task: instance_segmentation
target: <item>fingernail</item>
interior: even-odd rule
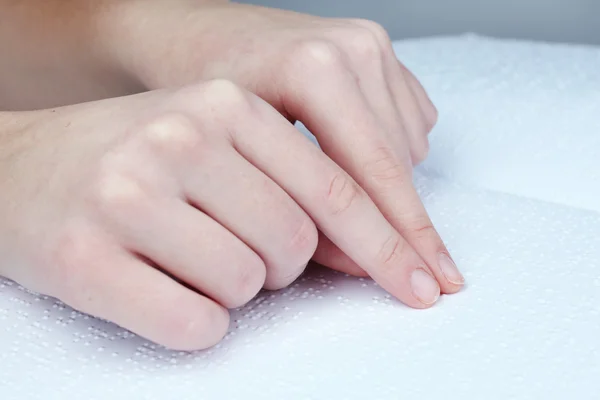
[[[412,273],[411,280],[411,284],[414,296],[421,302],[426,305],[430,305],[436,302],[440,295],[440,288],[436,280],[428,273],[422,269],[417,269]]]
[[[464,278],[456,266],[456,265],[448,255],[444,253],[440,253],[439,258],[439,265],[442,272],[448,281],[456,285],[464,285]]]

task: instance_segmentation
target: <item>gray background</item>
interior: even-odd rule
[[[600,0],[438,0],[286,0],[250,0],[242,2],[289,9],[325,16],[350,17],[360,17],[374,20],[385,26],[393,40],[410,37],[473,32],[492,36],[573,43],[600,44]]]

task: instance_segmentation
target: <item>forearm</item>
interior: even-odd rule
[[[19,159],[19,149],[29,144],[25,141],[22,141],[22,133],[30,128],[30,126],[38,120],[46,111],[41,110],[39,111],[30,111],[8,112],[0,111],[0,182],[4,182],[8,179],[12,179],[11,175],[12,173],[11,160],[15,160]],[[0,196],[0,200],[7,195],[3,192]]]
[[[127,76],[114,61],[102,40],[102,31],[101,15],[115,0],[0,0],[0,110],[24,110],[50,107],[134,92],[139,89],[134,80]]]
[[[133,26],[144,26],[146,11],[158,12],[169,18],[168,4],[151,0],[0,0],[0,110],[25,110],[45,108],[136,93],[147,89],[142,82],[146,77],[137,75],[136,62],[148,62],[131,56],[138,47],[149,47],[153,41],[142,41],[139,36],[151,34],[163,35],[170,32],[160,32],[161,26],[151,26],[146,30],[132,29]],[[190,10],[197,10],[198,3],[215,4],[227,3],[227,0],[195,0],[190,3]],[[156,52],[154,59],[160,62],[168,62],[160,55],[161,49],[144,48],[145,54]]]

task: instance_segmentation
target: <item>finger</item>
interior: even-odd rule
[[[404,66],[401,62],[397,60],[392,51],[392,58],[393,56],[392,64],[396,64],[401,71],[409,85],[411,90],[427,120],[429,129],[428,130],[428,134],[438,121],[438,112],[433,102],[432,102],[425,89],[420,82],[410,70]]]
[[[361,77],[357,81],[363,92],[367,101],[380,119],[385,122],[387,127],[395,128],[392,132],[391,138],[395,145],[395,150],[403,151],[405,142],[398,140],[400,135],[405,135],[408,141],[411,160],[414,165],[420,163],[427,155],[429,148],[427,134],[430,128],[426,118],[406,79],[398,68],[398,62],[391,63],[392,60],[396,61],[387,32],[379,24],[365,20],[351,20],[355,23],[352,25],[355,38],[351,41],[343,40],[339,42],[353,60],[352,69]],[[389,102],[393,109],[392,116],[402,124],[389,124],[388,119],[382,118],[378,110],[382,110],[381,101]],[[377,64],[372,60],[378,60]],[[401,152],[399,156],[404,157]]]
[[[265,265],[258,255],[232,233],[208,216],[184,202],[177,201],[165,202],[154,209],[153,215],[145,218],[147,222],[139,225],[135,231],[129,231],[130,246],[136,251],[152,260],[164,270],[228,308],[238,308],[254,298],[264,285],[266,274]]]
[[[335,270],[355,276],[362,277],[368,276],[368,273],[359,266],[324,235],[319,231],[319,242],[315,253],[313,257],[314,261],[322,265]]]
[[[185,198],[206,213],[252,249],[261,257],[267,268],[265,288],[278,289],[286,286],[302,273],[315,250],[317,242],[317,232],[314,224],[305,212],[274,182],[237,153],[231,145],[224,140],[211,139],[224,136],[228,122],[215,117],[207,123],[194,122],[182,114],[168,114],[148,123],[144,129],[147,137],[152,138],[153,150],[158,156],[171,160],[170,168],[177,170]],[[222,103],[220,109],[231,109],[231,105],[224,107]]]
[[[464,284],[464,278],[458,269],[449,252],[435,228],[424,206],[409,177],[407,175],[404,179],[398,180],[397,184],[382,188],[382,192],[397,200],[392,206],[381,203],[380,208],[391,223],[417,252],[427,264],[439,283],[443,293],[450,294],[458,292]]]
[[[441,239],[432,225],[431,221],[410,180],[406,175],[404,179],[397,182],[405,187],[398,187],[396,191],[398,205],[395,210],[390,208],[385,214],[391,222],[426,261],[441,285],[443,293],[453,293],[459,290],[464,281]],[[430,131],[437,119],[437,111],[431,102],[424,89],[412,73],[399,62],[396,58],[388,36],[384,29],[372,22],[359,20],[358,23],[372,32],[381,46],[384,57],[385,73],[396,102],[398,111],[403,114],[406,121],[406,106],[418,103],[422,118],[420,132],[421,137]],[[408,214],[401,213],[402,210],[413,210]],[[383,158],[389,157],[382,153]],[[408,96],[409,92],[413,97]],[[414,139],[410,142],[415,143]]]
[[[127,248],[151,260],[168,273],[229,308],[238,307],[253,298],[263,285],[265,277],[265,268],[261,259],[247,246],[226,229],[206,215],[186,203],[184,199],[164,194],[142,186],[137,180],[120,175],[113,175],[103,178],[101,185],[101,200],[98,208],[103,215],[103,222],[119,239]]]
[[[388,79],[390,72],[384,40],[387,36],[386,32],[381,33],[377,32],[377,24],[370,21],[357,20],[355,24],[363,29],[356,29],[356,25],[352,25],[350,30],[332,30],[333,39],[345,48],[351,71],[370,108],[382,123],[394,150],[398,158],[406,161],[415,160],[419,153],[419,146],[420,136],[415,134],[415,130],[422,129],[408,121],[408,130],[400,110],[402,105],[395,92],[396,87],[392,87]],[[345,271],[350,267],[349,274],[355,271],[351,265],[346,266],[346,262],[338,266],[342,252],[334,247],[330,248],[329,243],[319,246],[316,256],[332,268]],[[377,37],[383,35],[383,39]],[[346,260],[350,259],[344,255]],[[419,140],[415,141],[416,136]]]
[[[397,142],[397,149],[404,152],[407,148],[404,141],[400,139],[407,134],[406,127],[398,110],[386,77],[387,66],[379,43],[375,35],[367,29],[358,29],[353,24],[349,30],[333,30],[330,35],[343,50],[341,54],[345,57],[345,64],[348,70],[352,75],[362,93],[371,112],[378,117],[390,139]]]
[[[441,239],[433,227],[425,209],[412,185],[408,172],[405,180],[398,180],[399,185],[396,189],[397,194],[391,193],[390,197],[395,196],[397,204],[396,210],[390,210],[385,214],[392,223],[425,260],[438,280],[444,293],[454,293],[460,290],[460,286],[464,283],[464,279],[457,269]],[[371,110],[379,110],[378,115],[381,120],[394,120],[389,117],[390,110],[383,107],[381,101],[373,100],[379,94],[379,99],[386,99],[386,89],[377,84],[379,75],[375,72],[369,75],[363,73],[363,76],[373,76],[374,85],[361,84],[364,95],[372,103],[377,105]],[[316,255],[323,262],[331,264],[332,255],[336,251],[325,244],[321,250],[321,244]],[[393,212],[400,210],[414,210],[410,214],[406,215]],[[408,101],[401,98],[398,109],[402,108],[402,101]],[[391,79],[392,82],[402,82],[402,79]],[[414,105],[414,99],[407,100]],[[401,158],[402,154],[397,152],[397,157]],[[332,264],[332,268],[341,270]],[[337,258],[332,259],[339,263]],[[386,110],[384,115],[381,110]],[[382,115],[388,116],[382,119]],[[384,155],[382,157],[393,157]],[[399,68],[396,72],[401,72]],[[404,92],[407,93],[406,86]],[[340,269],[344,270],[345,266]]]
[[[439,297],[439,285],[430,275],[424,262],[382,215],[362,188],[348,175],[273,109],[258,98],[253,99],[254,116],[238,121],[232,118],[231,133],[234,146],[247,159],[281,187],[309,214],[320,230],[383,287],[408,305],[417,308],[430,307]]]
[[[227,331],[229,323],[229,316],[227,311],[213,301],[181,285],[108,240],[100,240],[98,234],[89,235],[79,234],[70,238],[59,247],[64,274],[53,294],[74,308],[91,315],[111,321],[143,337],[172,349],[181,350],[196,350],[210,347],[220,341]]]
[[[404,76],[397,71],[392,71],[387,75],[393,97],[395,101],[398,112],[402,117],[410,144],[410,150],[413,166],[421,163],[426,157],[429,151],[429,143],[427,135],[430,129],[429,125],[416,100]]]
[[[366,29],[372,33],[379,43],[383,55],[386,71],[386,75],[391,75],[391,72],[399,69],[401,72],[427,121],[430,128],[434,126],[437,120],[437,110],[423,86],[410,70],[403,64],[399,61],[393,48],[391,40],[385,28],[375,22],[363,19],[351,19],[350,22],[361,27]]]
[[[385,216],[387,220],[397,222],[397,216],[410,215],[420,221],[426,220],[419,202],[402,202],[403,197],[411,199],[418,198],[412,184],[410,169],[398,158],[388,140],[382,132],[381,125],[373,114],[369,113],[364,100],[351,77],[341,68],[336,68],[334,73],[325,74],[332,69],[330,67],[319,74],[311,74],[300,84],[294,88],[296,93],[301,93],[294,100],[299,98],[303,101],[292,101],[285,107],[300,118],[317,137],[324,151],[345,170],[349,172],[367,192]],[[318,88],[324,86],[326,81],[331,90],[319,92]],[[453,291],[449,282],[442,280],[447,291]],[[426,245],[432,248],[440,244],[436,242]],[[429,254],[426,258],[430,260],[437,256]],[[413,250],[412,246],[404,246],[408,249]]]
[[[311,82],[320,78],[314,75],[304,83],[307,99],[301,103],[293,103],[287,106],[288,110],[303,114],[305,125],[314,133],[325,152],[331,156],[344,170],[348,171],[367,192],[384,215],[412,246],[419,249],[419,253],[434,273],[444,292],[450,293],[458,291],[462,282],[462,276],[447,261],[440,265],[439,260],[446,260],[439,254],[448,254],[439,236],[435,231],[412,183],[412,174],[409,167],[397,155],[389,141],[382,132],[381,125],[373,114],[369,112],[364,99],[351,78],[340,68],[337,73],[327,77],[328,83],[334,89],[330,91],[317,91],[316,87],[325,83],[316,81],[314,88]],[[442,266],[447,273],[442,275]],[[329,104],[337,104],[330,108]]]
[[[280,289],[290,284],[304,271],[316,248],[318,237],[314,223],[301,207],[296,204],[289,195],[267,176],[241,156],[230,146],[217,152],[213,155],[205,154],[200,162],[190,163],[187,169],[188,173],[184,183],[184,189],[189,200],[233,233],[257,253],[263,260],[267,268],[265,287],[269,289]],[[208,172],[209,179],[205,178]]]

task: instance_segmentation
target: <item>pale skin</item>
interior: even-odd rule
[[[0,171],[0,273],[35,291],[56,297],[79,310],[112,321],[168,348],[187,350],[207,348],[218,342],[228,330],[230,309],[244,305],[262,289],[280,289],[295,281],[311,259],[325,266],[357,276],[369,276],[407,306],[422,309],[433,306],[441,293],[457,293],[465,283],[412,185],[412,166],[426,158],[429,134],[438,114],[418,80],[395,58],[386,31],[371,21],[330,19],[219,1],[177,0],[0,0]],[[292,126],[300,119],[318,138],[322,152]]]

